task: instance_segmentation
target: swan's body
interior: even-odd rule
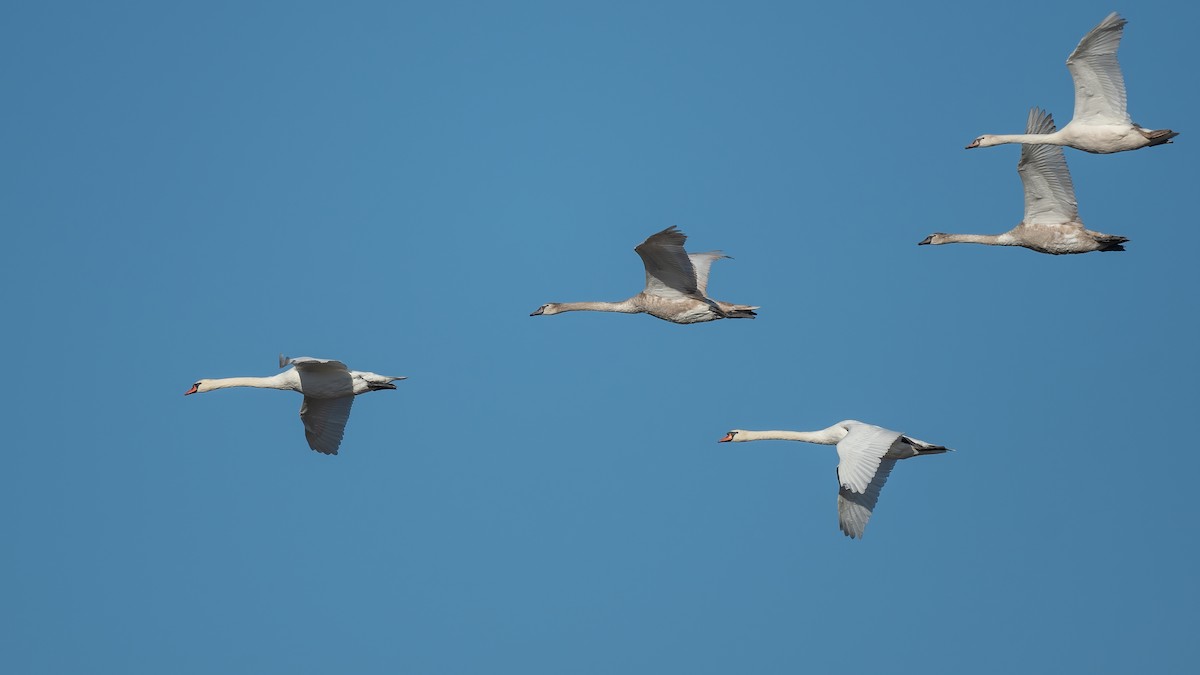
[[[754,318],[756,306],[727,303],[707,297],[707,284],[710,267],[715,260],[728,257],[718,251],[688,254],[683,247],[687,236],[672,226],[650,237],[634,249],[643,260],[646,274],[646,285],[643,291],[624,301],[606,302],[547,303],[536,310],[530,316],[549,315],[572,311],[598,311],[624,313],[645,313],[664,320],[681,324],[704,322],[726,318]]]
[[[290,358],[280,355],[280,368],[293,365],[293,369],[268,377],[241,377],[198,380],[185,395],[233,387],[254,387],[296,391],[304,395],[300,415],[309,445],[313,450],[326,454],[337,454],[355,395],[371,391],[397,388],[391,382],[407,378],[386,376],[364,371],[352,371],[339,361],[306,357]]]
[[[976,243],[1005,246],[1020,246],[1046,254],[1069,254],[1096,251],[1123,251],[1128,238],[1087,230],[1080,220],[1072,182],[1062,148],[1054,145],[1040,144],[1022,144],[1018,170],[1024,188],[1025,210],[1023,221],[1010,231],[997,235],[952,234],[934,233],[918,244]],[[1048,113],[1035,107],[1030,112],[1026,128],[1032,134],[1054,131],[1054,121]]]
[[[845,420],[825,429],[813,432],[732,430],[718,442],[742,442],[762,440],[789,440],[837,446],[839,461],[837,472],[839,483],[838,511],[840,531],[852,538],[861,538],[884,485],[896,461],[924,454],[936,454],[950,451],[946,447],[935,445],[880,427],[853,420]]]
[[[1117,52],[1126,21],[1114,12],[1107,17],[1082,39],[1066,62],[1075,85],[1075,105],[1073,119],[1061,130],[1045,133],[998,135],[985,134],[975,139],[967,148],[986,147],[1009,143],[1066,145],[1084,151],[1103,154],[1132,150],[1169,143],[1178,133],[1168,129],[1152,130],[1133,123],[1126,109],[1126,90],[1117,57]]]

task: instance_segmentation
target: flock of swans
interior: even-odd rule
[[[1022,144],[1018,169],[1026,193],[1024,222],[1000,235],[932,234],[919,244],[973,243],[1025,247],[1041,253],[1063,254],[1122,250],[1127,238],[1087,230],[1079,219],[1072,183],[1061,145],[1093,153],[1111,153],[1167,144],[1178,134],[1170,130],[1149,130],[1133,123],[1127,113],[1125,87],[1116,56],[1125,20],[1113,12],[1081,40],[1066,62],[1075,82],[1075,108],[1073,120],[1057,132],[1051,115],[1037,107],[1031,110],[1024,135],[980,135],[967,149],[1010,143]],[[756,306],[718,301],[706,295],[711,264],[727,256],[719,251],[688,253],[685,249],[686,235],[673,226],[654,234],[634,249],[645,266],[645,288],[638,294],[619,302],[543,303],[530,316],[547,316],[573,311],[643,313],[678,324],[755,317]],[[851,419],[815,432],[730,430],[719,442],[786,440],[837,446],[838,508],[840,530],[852,539],[862,537],[881,491],[897,460],[951,450],[890,430]],[[270,377],[241,377],[197,380],[185,395],[232,387],[252,387],[297,391],[304,396],[300,414],[309,446],[319,453],[337,454],[355,395],[397,387],[393,382],[406,378],[352,370],[340,361],[307,357],[291,358],[280,355],[279,368],[293,368]]]
[[[997,235],[977,235],[933,233],[920,244],[972,243],[1005,246],[1020,246],[1046,254],[1067,254],[1097,251],[1122,251],[1126,238],[1087,230],[1079,219],[1073,186],[1061,146],[1068,146],[1091,153],[1106,154],[1168,144],[1178,134],[1168,129],[1150,130],[1133,123],[1127,111],[1125,85],[1117,59],[1117,51],[1126,21],[1114,12],[1084,36],[1066,61],[1075,85],[1074,117],[1063,129],[1056,131],[1052,116],[1036,108],[1030,111],[1025,134],[978,136],[966,149],[1010,143],[1023,144],[1018,169],[1025,191],[1025,215],[1023,221],[1009,232]]]

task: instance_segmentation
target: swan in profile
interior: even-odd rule
[[[1104,234],[1086,229],[1079,218],[1073,186],[1062,148],[1056,145],[1022,144],[1018,170],[1024,187],[1025,209],[1023,221],[1010,231],[997,235],[982,235],[934,233],[918,245],[936,245],[952,243],[975,243],[1005,246],[1021,246],[1038,252],[1050,254],[1070,254],[1097,251],[1124,251],[1122,244],[1129,240],[1124,237]],[[1029,114],[1027,129],[1032,134],[1052,133],[1055,127],[1051,114],[1034,107]]]
[[[232,387],[253,387],[296,391],[304,395],[300,415],[311,450],[326,454],[337,454],[355,395],[377,390],[397,388],[392,382],[407,378],[385,376],[363,371],[351,371],[340,361],[307,357],[290,358],[280,355],[279,364],[280,369],[292,364],[292,369],[270,377],[240,377],[197,380],[185,395]]]
[[[1126,21],[1114,11],[1082,39],[1066,62],[1075,85],[1075,105],[1073,119],[1060,131],[1005,135],[982,135],[974,140],[966,149],[1011,143],[1064,145],[1092,153],[1113,153],[1170,143],[1178,133],[1168,129],[1154,130],[1144,128],[1132,122],[1126,108],[1126,90],[1117,57],[1117,51]]]
[[[651,236],[634,249],[643,260],[647,280],[644,290],[631,298],[618,302],[547,303],[538,308],[530,316],[551,315],[572,311],[595,311],[629,313],[645,313],[673,323],[688,324],[728,318],[754,318],[756,306],[733,304],[707,298],[707,284],[710,267],[715,260],[728,257],[718,251],[688,254],[683,247],[687,236],[673,226]]]
[[[949,448],[924,442],[891,430],[853,420],[846,420],[822,430],[813,432],[731,430],[719,442],[744,442],[762,440],[789,440],[836,446],[839,459],[837,474],[839,482],[838,509],[840,530],[850,538],[861,538],[879,497],[880,492],[897,460],[928,454],[946,453]]]

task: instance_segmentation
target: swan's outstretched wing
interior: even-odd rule
[[[694,268],[697,288],[698,292],[702,295],[707,296],[707,286],[710,268],[715,259],[730,258],[719,251],[711,251],[711,252],[687,254]]]
[[[1078,221],[1078,213],[1073,185],[1061,146],[1046,144],[1022,144],[1018,170],[1024,187],[1025,211],[1023,222],[1030,225],[1045,224],[1057,224]],[[1027,134],[1048,134],[1055,132],[1055,125],[1051,114],[1037,108],[1030,109],[1026,130]]]
[[[294,365],[298,370],[319,371],[330,371],[335,370],[348,371],[348,367],[343,363],[336,360],[312,358],[313,357],[298,357],[292,358],[280,354],[279,368],[283,368],[289,365]]]
[[[858,494],[865,494],[872,482],[883,459],[894,442],[900,437],[902,433],[859,422],[842,423],[849,429],[848,433],[836,446],[839,459],[837,470],[840,486]]]
[[[326,454],[337,454],[354,399],[353,394],[336,398],[317,398],[305,396],[300,411],[300,416],[304,425],[306,438],[312,450]]]
[[[687,236],[672,226],[651,236],[634,249],[643,260],[646,274],[646,284],[644,292],[650,295],[667,298],[691,297],[701,299],[703,295],[697,285],[696,270],[684,247]]]
[[[857,493],[844,487],[839,488],[838,504],[839,526],[842,532],[852,538],[861,538],[878,500],[880,492],[897,460],[882,459],[872,479],[863,493]]]
[[[1089,124],[1130,124],[1131,120],[1126,109],[1126,91],[1117,57],[1117,52],[1126,21],[1114,11],[1084,37],[1066,62],[1075,83],[1075,104],[1073,121]]]

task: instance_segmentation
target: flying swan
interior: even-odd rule
[[[762,440],[789,440],[836,446],[839,459],[837,474],[839,482],[838,510],[840,530],[850,538],[861,538],[879,497],[882,488],[897,461],[919,455],[944,453],[951,449],[921,441],[887,429],[853,420],[846,420],[819,431],[811,432],[789,431],[750,431],[737,429],[729,431],[719,442],[744,442]]]
[[[347,366],[339,361],[306,357],[290,358],[280,355],[279,367],[295,366],[291,369],[271,377],[240,377],[197,380],[184,396],[232,387],[253,387],[296,391],[305,395],[299,412],[311,450],[336,456],[355,395],[371,391],[397,388],[392,382],[407,378],[385,376],[370,372],[348,370]]]
[[[651,236],[634,249],[643,260],[647,280],[644,290],[631,298],[618,302],[593,302],[549,303],[541,306],[529,316],[551,315],[572,311],[594,311],[628,313],[647,313],[660,319],[680,324],[689,324],[728,318],[754,318],[756,306],[726,303],[707,297],[707,285],[710,267],[715,260],[728,257],[718,251],[688,254],[683,247],[687,236],[673,226]]]
[[[1066,62],[1075,85],[1075,105],[1073,118],[1061,131],[1005,135],[981,135],[966,148],[988,147],[1008,143],[1030,143],[1064,145],[1092,153],[1114,153],[1170,143],[1178,133],[1168,129],[1150,130],[1133,123],[1126,109],[1126,90],[1117,57],[1117,52],[1126,20],[1113,12],[1082,39]]]
[[[974,243],[1004,246],[1020,246],[1046,254],[1071,254],[1095,251],[1123,251],[1128,238],[1087,230],[1080,220],[1072,182],[1062,148],[1056,145],[1022,144],[1018,170],[1024,187],[1025,209],[1023,221],[1010,231],[997,235],[951,234],[933,233],[918,245],[936,245],[952,243]],[[1029,114],[1027,129],[1031,134],[1043,134],[1054,131],[1055,126],[1051,114],[1034,107]]]

